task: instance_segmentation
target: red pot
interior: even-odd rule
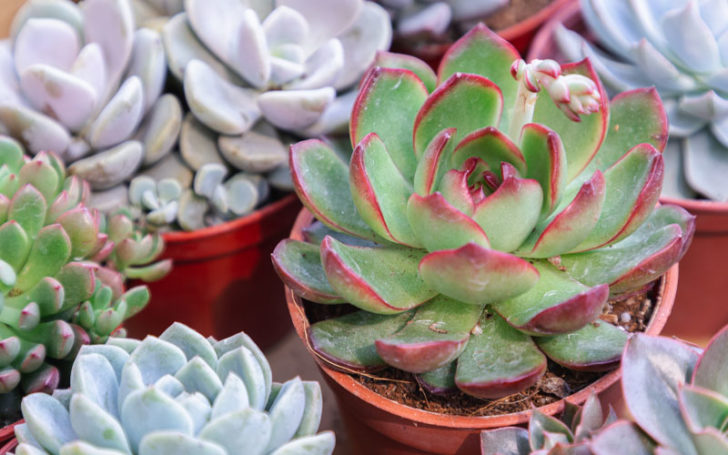
[[[286,287],[286,296],[289,312],[297,333],[314,357],[326,381],[335,393],[341,414],[358,454],[398,455],[430,453],[439,454],[478,454],[479,435],[482,430],[514,425],[525,425],[532,413],[528,411],[499,416],[483,417],[449,416],[415,409],[385,398],[368,389],[349,375],[329,368],[323,359],[316,355],[309,345],[306,334],[309,326],[301,299]],[[671,310],[677,289],[678,268],[675,264],[662,279],[656,311],[646,330],[648,334],[656,335],[660,333]],[[607,374],[590,386],[568,397],[569,402],[582,404],[592,392],[596,391],[604,402],[619,405],[621,395],[619,385],[620,371],[616,370]],[[302,229],[312,223],[313,217],[307,210],[302,210],[297,219],[290,237],[302,241]],[[553,415],[563,411],[564,399],[538,409],[545,414]]]
[[[171,273],[160,281],[148,283],[153,299],[145,310],[124,324],[131,336],[142,337],[148,334],[159,334],[174,321],[182,322],[205,335],[220,338],[232,335],[242,330],[252,337],[261,348],[269,346],[280,339],[290,328],[284,303],[283,289],[270,261],[270,255],[278,242],[287,235],[301,206],[294,193],[261,209],[246,217],[223,224],[191,232],[164,233],[165,249],[162,257],[173,259],[174,263]]]
[[[728,203],[697,200],[678,199],[663,197],[661,202],[681,206],[696,216],[696,231],[690,248],[681,261],[681,277],[675,306],[663,332],[664,335],[675,336],[704,347],[712,336],[728,323],[728,281],[725,276],[724,256],[728,253]],[[578,3],[574,3],[558,13],[544,26],[534,39],[528,58],[563,58],[553,38],[554,27],[563,22],[567,27],[589,37]]]
[[[14,430],[16,425],[19,425],[25,421],[21,420],[20,421],[2,428],[0,430],[0,455],[6,455],[17,446],[18,442],[15,438]]]

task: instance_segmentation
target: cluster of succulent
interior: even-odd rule
[[[397,39],[406,42],[450,42],[453,33],[460,35],[468,30],[473,24],[486,18],[508,4],[510,0],[378,0],[378,2],[388,10],[394,22]]]
[[[597,40],[598,47],[562,25],[556,30],[555,36],[562,52],[570,59],[589,57],[607,87],[617,92],[637,87],[656,86],[663,100],[670,124],[670,140],[665,151],[668,170],[664,192],[669,196],[686,198],[703,197],[718,201],[728,201],[728,184],[723,177],[728,165],[728,49],[728,3],[718,0],[677,0],[670,2],[637,2],[625,0],[581,0],[582,14]]]
[[[75,176],[67,177],[63,163],[55,154],[42,152],[29,159],[18,143],[7,137],[0,138],[0,394],[12,392],[19,386],[26,393],[41,391],[50,392],[58,385],[59,372],[53,362],[73,358],[82,344],[103,341],[127,318],[141,310],[149,300],[148,290],[143,285],[124,292],[123,283],[126,276],[152,281],[169,271],[170,261],[152,263],[161,251],[162,241],[158,236],[143,236],[134,230],[130,220],[120,215],[107,221],[106,217],[86,206],[90,191],[88,184]]]
[[[610,296],[635,291],[660,276],[684,254],[694,232],[694,217],[677,206],[657,206],[664,171],[661,151],[667,136],[662,105],[654,90],[644,89],[622,93],[609,103],[588,61],[560,66],[552,61],[523,62],[514,48],[481,24],[456,43],[444,57],[437,74],[416,58],[382,53],[364,81],[352,113],[350,134],[354,152],[348,161],[322,141],[310,140],[291,146],[291,172],[298,197],[320,222],[307,231],[304,241],[284,239],[272,254],[275,267],[286,284],[300,296],[318,303],[350,303],[361,311],[312,324],[309,333],[311,347],[333,364],[349,370],[373,370],[389,365],[415,374],[434,390],[457,388],[475,397],[492,398],[511,394],[535,383],[545,371],[548,358],[564,367],[580,370],[606,370],[616,365],[628,336],[622,329],[598,319]]]
[[[19,444],[15,454],[52,454],[227,455],[239,454],[262,455],[331,455],[336,441],[332,432],[317,433],[323,408],[319,383],[294,378],[282,384],[273,382],[270,366],[260,350],[244,332],[220,341],[208,339],[184,325],[175,322],[159,337],[149,336],[142,341],[112,338],[104,345],[84,346],[73,364],[70,388],[56,391],[53,395],[33,394],[23,398],[22,410],[25,423],[14,427]]]
[[[123,205],[125,192],[123,184],[140,168],[154,165],[170,153],[176,142],[182,122],[182,108],[174,95],[162,95],[167,73],[165,53],[160,33],[148,28],[136,29],[129,0],[84,0],[79,6],[69,0],[29,0],[19,11],[13,21],[10,38],[0,43],[0,129],[22,142],[31,155],[43,151],[56,153],[69,167],[70,172],[88,181],[94,191],[110,190],[116,198],[116,206]]]
[[[533,411],[528,430],[512,427],[483,432],[482,439],[482,454],[519,455],[535,454],[600,455],[641,454],[673,455],[716,455],[728,453],[728,382],[726,372],[728,365],[728,326],[714,337],[705,350],[701,351],[673,339],[637,334],[629,340],[622,356],[622,388],[626,405],[633,421],[617,420],[611,410],[607,418],[603,419],[602,410],[596,397],[592,396],[581,409],[567,403],[562,421]]]

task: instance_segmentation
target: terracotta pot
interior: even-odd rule
[[[142,337],[148,334],[159,334],[174,321],[182,322],[205,335],[220,338],[232,335],[242,330],[252,337],[261,348],[269,346],[280,339],[291,328],[285,310],[283,290],[270,261],[270,255],[278,241],[287,235],[301,206],[294,193],[239,220],[191,232],[164,233],[166,247],[162,257],[173,259],[174,265],[170,275],[149,285],[153,300],[139,315],[125,322],[125,326],[131,336]]]
[[[367,388],[349,375],[329,368],[324,359],[316,355],[311,348],[306,335],[309,325],[301,299],[286,287],[286,296],[289,312],[297,333],[314,357],[326,380],[335,393],[341,413],[356,451],[360,454],[396,455],[429,453],[440,454],[476,454],[479,446],[479,434],[482,430],[514,425],[525,425],[530,415],[530,411],[491,417],[472,417],[443,415],[412,408],[385,398]],[[657,307],[645,332],[655,335],[660,333],[672,308],[677,288],[678,266],[674,265],[661,280]],[[604,402],[620,407],[621,392],[619,386],[620,371],[616,370],[607,374],[590,386],[568,397],[569,402],[583,403],[592,391],[596,391]],[[302,241],[302,229],[313,221],[313,216],[306,210],[302,210],[297,219],[290,237]],[[564,399],[538,409],[546,414],[553,415],[563,411]]]
[[[520,53],[524,56],[534,36],[542,25],[552,16],[572,2],[578,1],[576,0],[554,0],[552,3],[526,19],[497,32],[502,37],[513,44]],[[436,69],[443,56],[452,43],[436,44],[425,45],[420,47],[415,48],[397,47],[395,41],[393,49],[394,51],[412,54],[423,60]]]
[[[15,438],[14,429],[16,425],[23,423],[23,419],[13,424],[0,428],[0,455],[6,455],[17,446],[18,442]]]
[[[681,262],[681,276],[675,306],[663,332],[664,335],[675,336],[704,347],[714,334],[728,323],[728,281],[725,277],[724,257],[728,252],[728,203],[699,200],[690,200],[662,197],[662,203],[680,205],[696,216],[696,231],[690,248]],[[558,23],[564,23],[567,27],[589,37],[589,33],[581,15],[578,3],[574,3],[558,13],[544,26],[534,39],[528,58],[563,58],[553,38],[553,32]]]

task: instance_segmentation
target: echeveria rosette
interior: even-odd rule
[[[84,346],[73,364],[69,389],[57,390],[54,395],[36,394],[25,397],[21,405],[25,422],[14,429],[19,444],[15,454],[142,455],[230,455],[239,454],[262,455],[331,455],[336,441],[332,432],[317,433],[322,412],[322,398],[319,384],[294,378],[282,384],[273,382],[270,366],[263,354],[251,339],[242,333],[220,341],[208,339],[184,325],[175,323],[158,337],[149,336],[142,341],[112,338],[104,345]]]
[[[42,151],[54,152],[70,167],[68,171],[88,181],[94,191],[115,188],[129,178],[141,167],[151,166],[164,158],[176,143],[182,120],[181,104],[174,95],[162,95],[167,69],[164,48],[159,32],[146,28],[136,30],[129,0],[85,0],[78,5],[69,0],[29,0],[16,14],[11,31],[11,37],[0,45],[0,128],[24,144],[30,154]]]
[[[19,386],[26,393],[39,391],[50,392],[58,385],[59,372],[52,362],[73,358],[82,343],[103,341],[127,318],[141,310],[150,299],[147,287],[141,286],[123,292],[124,275],[111,268],[116,267],[127,275],[150,280],[164,274],[169,268],[169,261],[145,267],[131,267],[140,261],[122,262],[120,258],[129,256],[126,252],[133,240],[121,238],[113,220],[108,223],[103,215],[85,206],[90,192],[88,184],[75,176],[68,177],[62,161],[54,154],[42,152],[29,159],[18,143],[7,137],[0,138],[0,394],[13,393]],[[155,259],[157,253],[146,258],[146,264]]]
[[[610,294],[630,292],[657,278],[682,256],[694,231],[693,217],[674,205],[655,208],[661,187],[666,124],[660,100],[654,90],[636,90],[618,95],[609,104],[588,61],[560,66],[550,61],[521,62],[515,49],[481,24],[456,43],[443,58],[437,75],[416,58],[383,53],[365,79],[351,117],[351,142],[356,146],[349,163],[323,142],[309,139],[291,147],[290,162],[295,189],[305,206],[327,227],[313,227],[306,242],[283,240],[273,254],[273,262],[286,284],[303,297],[321,303],[349,302],[363,311],[312,325],[311,346],[334,363],[357,371],[391,366],[422,375],[421,380],[436,390],[456,386],[474,396],[492,398],[516,392],[536,382],[546,369],[546,356],[569,369],[607,370],[616,364],[628,335],[617,327],[597,320]]]
[[[597,40],[598,47],[563,26],[557,28],[555,36],[562,52],[570,59],[589,57],[608,89],[618,92],[638,87],[655,86],[663,99],[670,123],[670,139],[665,154],[668,161],[664,192],[668,196],[686,198],[704,197],[718,201],[728,201],[728,184],[723,176],[728,168],[728,26],[728,5],[722,0],[677,0],[673,2],[637,2],[625,0],[581,0],[582,14]]]

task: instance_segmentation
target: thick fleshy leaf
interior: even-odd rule
[[[388,337],[402,328],[412,316],[412,311],[405,312],[393,315],[382,315],[371,313],[367,311],[359,311],[342,316],[318,322],[312,325],[308,335],[313,349],[326,360],[334,365],[350,370],[365,371],[374,371],[382,368],[386,365],[377,352],[374,344],[377,339]]]
[[[350,134],[352,146],[356,146],[367,135],[374,132],[380,137],[393,161],[404,177],[411,181],[415,174],[417,159],[412,147],[413,126],[417,113],[427,98],[428,92],[420,79],[413,73],[407,70],[384,68],[375,68],[369,72],[365,79],[351,114]]]
[[[123,453],[129,453],[129,447],[124,430],[121,425],[115,417],[85,395],[81,393],[74,393],[71,399],[69,408],[71,416],[71,423],[77,435],[84,441],[101,448],[116,449]]]
[[[506,162],[514,166],[521,175],[525,175],[526,171],[526,162],[524,156],[516,145],[504,134],[494,127],[487,127],[477,130],[466,136],[457,146],[452,154],[450,163],[453,168],[461,168],[462,164],[468,159],[472,157],[477,157],[484,161],[493,172],[499,173],[501,168],[501,163]]]
[[[225,415],[207,424],[199,434],[200,439],[212,442],[222,446],[230,453],[239,452],[254,455],[259,455],[263,453],[272,433],[271,422],[267,414],[251,408],[247,408],[243,410]]]
[[[606,427],[602,430],[592,439],[591,448],[596,455],[606,455],[614,453],[620,453],[624,455],[649,455],[653,454],[654,444],[636,425],[627,421],[621,420]]]
[[[291,173],[296,192],[303,204],[322,222],[332,228],[361,238],[374,239],[375,234],[359,215],[352,199],[349,183],[349,170],[347,165],[330,146],[319,140],[308,140],[292,145],[290,151],[290,161]]]
[[[303,44],[310,49],[315,49],[325,41],[343,32],[354,22],[362,7],[362,0],[345,0],[332,3],[324,0],[279,0],[276,4],[290,7],[302,14],[310,26],[306,41]]]
[[[411,183],[405,179],[390,156],[384,143],[376,133],[370,133],[357,145],[352,156],[350,166],[350,174],[351,195],[360,215],[369,226],[380,236],[396,243],[419,248],[420,244],[407,219],[407,205],[409,197],[414,193]]]
[[[544,449],[549,447],[549,439],[557,435],[562,437],[564,443],[569,443],[573,442],[573,436],[570,429],[562,422],[554,417],[544,414],[535,409],[529,421],[529,439],[531,447],[539,449]]]
[[[634,147],[617,162],[604,172],[606,195],[601,215],[597,224],[588,237],[573,250],[584,251],[597,248],[623,239],[633,233],[649,216],[658,200],[662,184],[662,178],[664,171],[664,163],[660,152],[648,144],[640,144]]]
[[[596,73],[593,69],[589,60],[582,60],[581,62],[562,65],[562,74],[578,74],[590,78],[598,87],[600,94],[600,110],[596,113],[580,116],[580,122],[575,122],[564,115],[556,105],[546,90],[542,90],[539,95],[534,109],[533,122],[547,125],[559,135],[564,147],[566,160],[563,165],[569,164],[565,174],[566,182],[573,180],[589,163],[600,148],[606,134],[609,117],[608,99]]]
[[[459,356],[455,380],[459,389],[471,395],[481,398],[498,398],[515,393],[535,384],[546,368],[546,359],[529,337],[513,328],[497,315],[486,313],[473,333],[464,352]]]
[[[493,430],[488,430],[481,432],[480,438],[482,455],[525,455],[531,453],[531,449],[528,436],[528,430],[517,427],[507,427]]]
[[[427,99],[417,114],[414,125],[414,152],[417,157],[421,157],[432,139],[444,129],[449,128],[457,128],[453,141],[457,144],[466,136],[476,130],[489,126],[497,126],[503,109],[503,98],[500,88],[488,79],[474,74],[456,73],[436,89]]]
[[[535,179],[541,185],[543,192],[542,216],[549,214],[558,204],[563,194],[567,181],[567,176],[564,171],[565,166],[567,162],[564,147],[558,134],[552,130],[540,124],[531,123],[524,126],[521,133],[521,149],[527,164],[527,171],[525,177]]]
[[[728,418],[728,399],[723,395],[714,391],[697,386],[686,384],[678,387],[678,400],[680,404],[681,411],[686,421],[691,432],[696,433],[708,428],[721,429]]]
[[[261,112],[270,123],[283,130],[294,131],[303,129],[312,126],[323,114],[333,101],[336,95],[334,89],[330,87],[317,88],[319,89],[301,90],[286,90],[268,91],[260,94],[257,100]]]
[[[21,407],[25,421],[34,437],[45,449],[57,453],[61,446],[77,438],[72,428],[69,414],[65,407],[54,398],[46,394],[38,393],[27,396],[21,403]]]
[[[520,58],[518,51],[509,43],[490,30],[484,24],[478,24],[449,48],[443,57],[438,69],[438,77],[440,84],[458,72],[478,74],[491,80],[501,89],[504,103],[504,109],[500,125],[510,125],[511,110],[515,103],[518,84],[510,73],[510,68],[513,62]]]
[[[699,356],[694,349],[675,340],[636,334],[628,342],[622,357],[622,386],[627,408],[636,422],[642,429],[659,443],[673,449],[677,453],[688,455],[697,455],[691,435],[685,423],[676,401],[663,399],[667,396],[676,396],[679,383],[689,383]]]
[[[132,76],[125,81],[118,91],[98,115],[85,133],[85,137],[94,149],[101,149],[114,146],[129,138],[138,127],[144,113],[144,96],[142,82],[138,77]]]
[[[416,57],[406,54],[395,53],[386,51],[378,51],[371,67],[395,68],[408,70],[415,74],[420,79],[427,89],[428,92],[432,92],[437,86],[437,76],[428,64]]]
[[[349,246],[327,236],[321,244],[321,256],[326,275],[333,289],[350,303],[364,310],[382,314],[398,313],[417,306],[434,297],[436,293],[422,280],[416,268],[425,253],[419,250],[403,248],[374,248]]]
[[[420,275],[427,285],[439,292],[457,300],[477,305],[496,302],[513,297],[525,292],[538,282],[539,271],[528,262],[510,254],[488,249],[473,243],[469,243],[458,249],[433,252],[425,256],[420,263],[419,268]]]
[[[19,271],[15,287],[21,291],[27,291],[37,284],[43,277],[56,275],[66,263],[71,253],[71,242],[68,236],[59,224],[55,224],[44,227],[39,231],[31,249],[27,260],[23,268]]]
[[[0,260],[5,262],[15,271],[19,270],[25,262],[31,248],[32,242],[25,231],[17,221],[11,220],[0,225]]]
[[[533,338],[537,345],[550,359],[567,368],[574,370],[601,371],[608,370],[616,366],[619,360],[629,335],[623,330],[603,321],[597,321],[573,332],[559,335]]]
[[[117,399],[118,395],[118,385],[116,373],[111,364],[106,357],[99,354],[89,352],[79,357],[74,363],[71,375],[71,384],[75,394],[83,395],[105,412],[109,413],[114,418],[118,417],[119,411]]]
[[[263,366],[256,357],[253,351],[243,346],[221,355],[218,365],[217,372],[219,377],[226,381],[229,376],[234,374],[240,377],[245,384],[251,409],[262,410],[267,401],[271,383],[266,380],[267,374]]]
[[[504,301],[494,304],[493,309],[512,325],[522,331],[534,334],[550,334],[567,333],[580,329],[597,318],[609,296],[609,290],[606,284],[589,287],[577,281],[565,272],[559,270],[547,262],[538,261],[533,264],[540,275],[538,282],[526,292]]]
[[[47,202],[53,201],[62,184],[62,176],[60,176],[51,164],[42,160],[36,159],[22,166],[18,174],[18,183],[21,187],[26,184],[30,184],[42,194]]]
[[[305,399],[305,392],[303,384],[299,376],[284,383],[279,391],[273,404],[269,407],[267,412],[271,422],[272,428],[270,439],[266,448],[266,452],[271,451],[282,445],[293,437],[301,422],[306,404]]]
[[[321,420],[323,409],[323,401],[321,387],[319,383],[315,381],[302,381],[304,389],[305,397],[305,405],[301,421],[293,437],[296,438],[303,437],[315,434],[318,430]]]
[[[141,164],[144,157],[144,150],[141,143],[134,141],[127,141],[107,150],[99,152],[91,156],[77,161],[69,167],[69,172],[82,178],[89,183],[94,190],[102,190],[114,187],[131,177]]]
[[[9,135],[20,140],[27,151],[31,153],[38,153],[44,151],[62,154],[68,149],[71,139],[69,132],[61,125],[49,117],[32,109],[15,105],[5,104],[0,107],[0,121]]]
[[[26,184],[15,193],[11,199],[7,214],[8,220],[16,221],[30,238],[34,238],[44,225],[45,217],[47,206],[45,199],[39,191],[30,184]]]
[[[427,196],[436,190],[443,175],[449,168],[447,164],[453,145],[452,138],[456,131],[453,127],[441,131],[429,144],[418,162],[413,181],[414,191],[422,196]]]
[[[724,328],[719,333],[714,336],[698,361],[693,374],[692,383],[697,386],[703,387],[714,391],[724,395],[728,395],[728,386],[721,379],[728,369],[725,359],[728,348],[728,329]]]
[[[445,395],[456,390],[455,376],[457,365],[457,361],[455,361],[436,369],[416,376],[417,383],[429,392],[435,394],[440,394]]]
[[[482,228],[471,218],[451,205],[439,192],[423,197],[415,193],[410,197],[406,210],[407,218],[412,230],[419,242],[430,252],[442,250],[459,248],[471,242],[486,248],[490,247],[489,240]]]
[[[284,238],[276,247],[272,255],[273,264],[278,274],[287,286],[291,288],[296,294],[306,299],[319,303],[340,303],[345,302],[332,288],[327,279],[321,261],[320,250],[317,245]]]
[[[314,455],[331,455],[334,449],[335,441],[334,432],[328,431],[311,436],[307,436],[300,438],[294,439],[275,450],[271,455],[296,455],[303,453]]]
[[[201,440],[197,438],[170,431],[169,432],[161,431],[146,436],[141,442],[139,449],[139,455],[171,454],[184,455],[226,455],[225,450],[219,445]]]
[[[471,331],[481,317],[483,307],[456,301],[444,296],[438,296],[417,309],[414,315],[403,328],[390,336],[376,340],[376,351],[386,363],[398,369],[414,373],[421,373],[433,370],[448,364],[461,354],[470,336]]]
[[[127,437],[133,450],[138,450],[139,444],[147,434],[163,430],[173,430],[192,436],[193,426],[192,419],[182,406],[173,399],[153,387],[132,392],[125,400],[121,408],[121,420]]]

